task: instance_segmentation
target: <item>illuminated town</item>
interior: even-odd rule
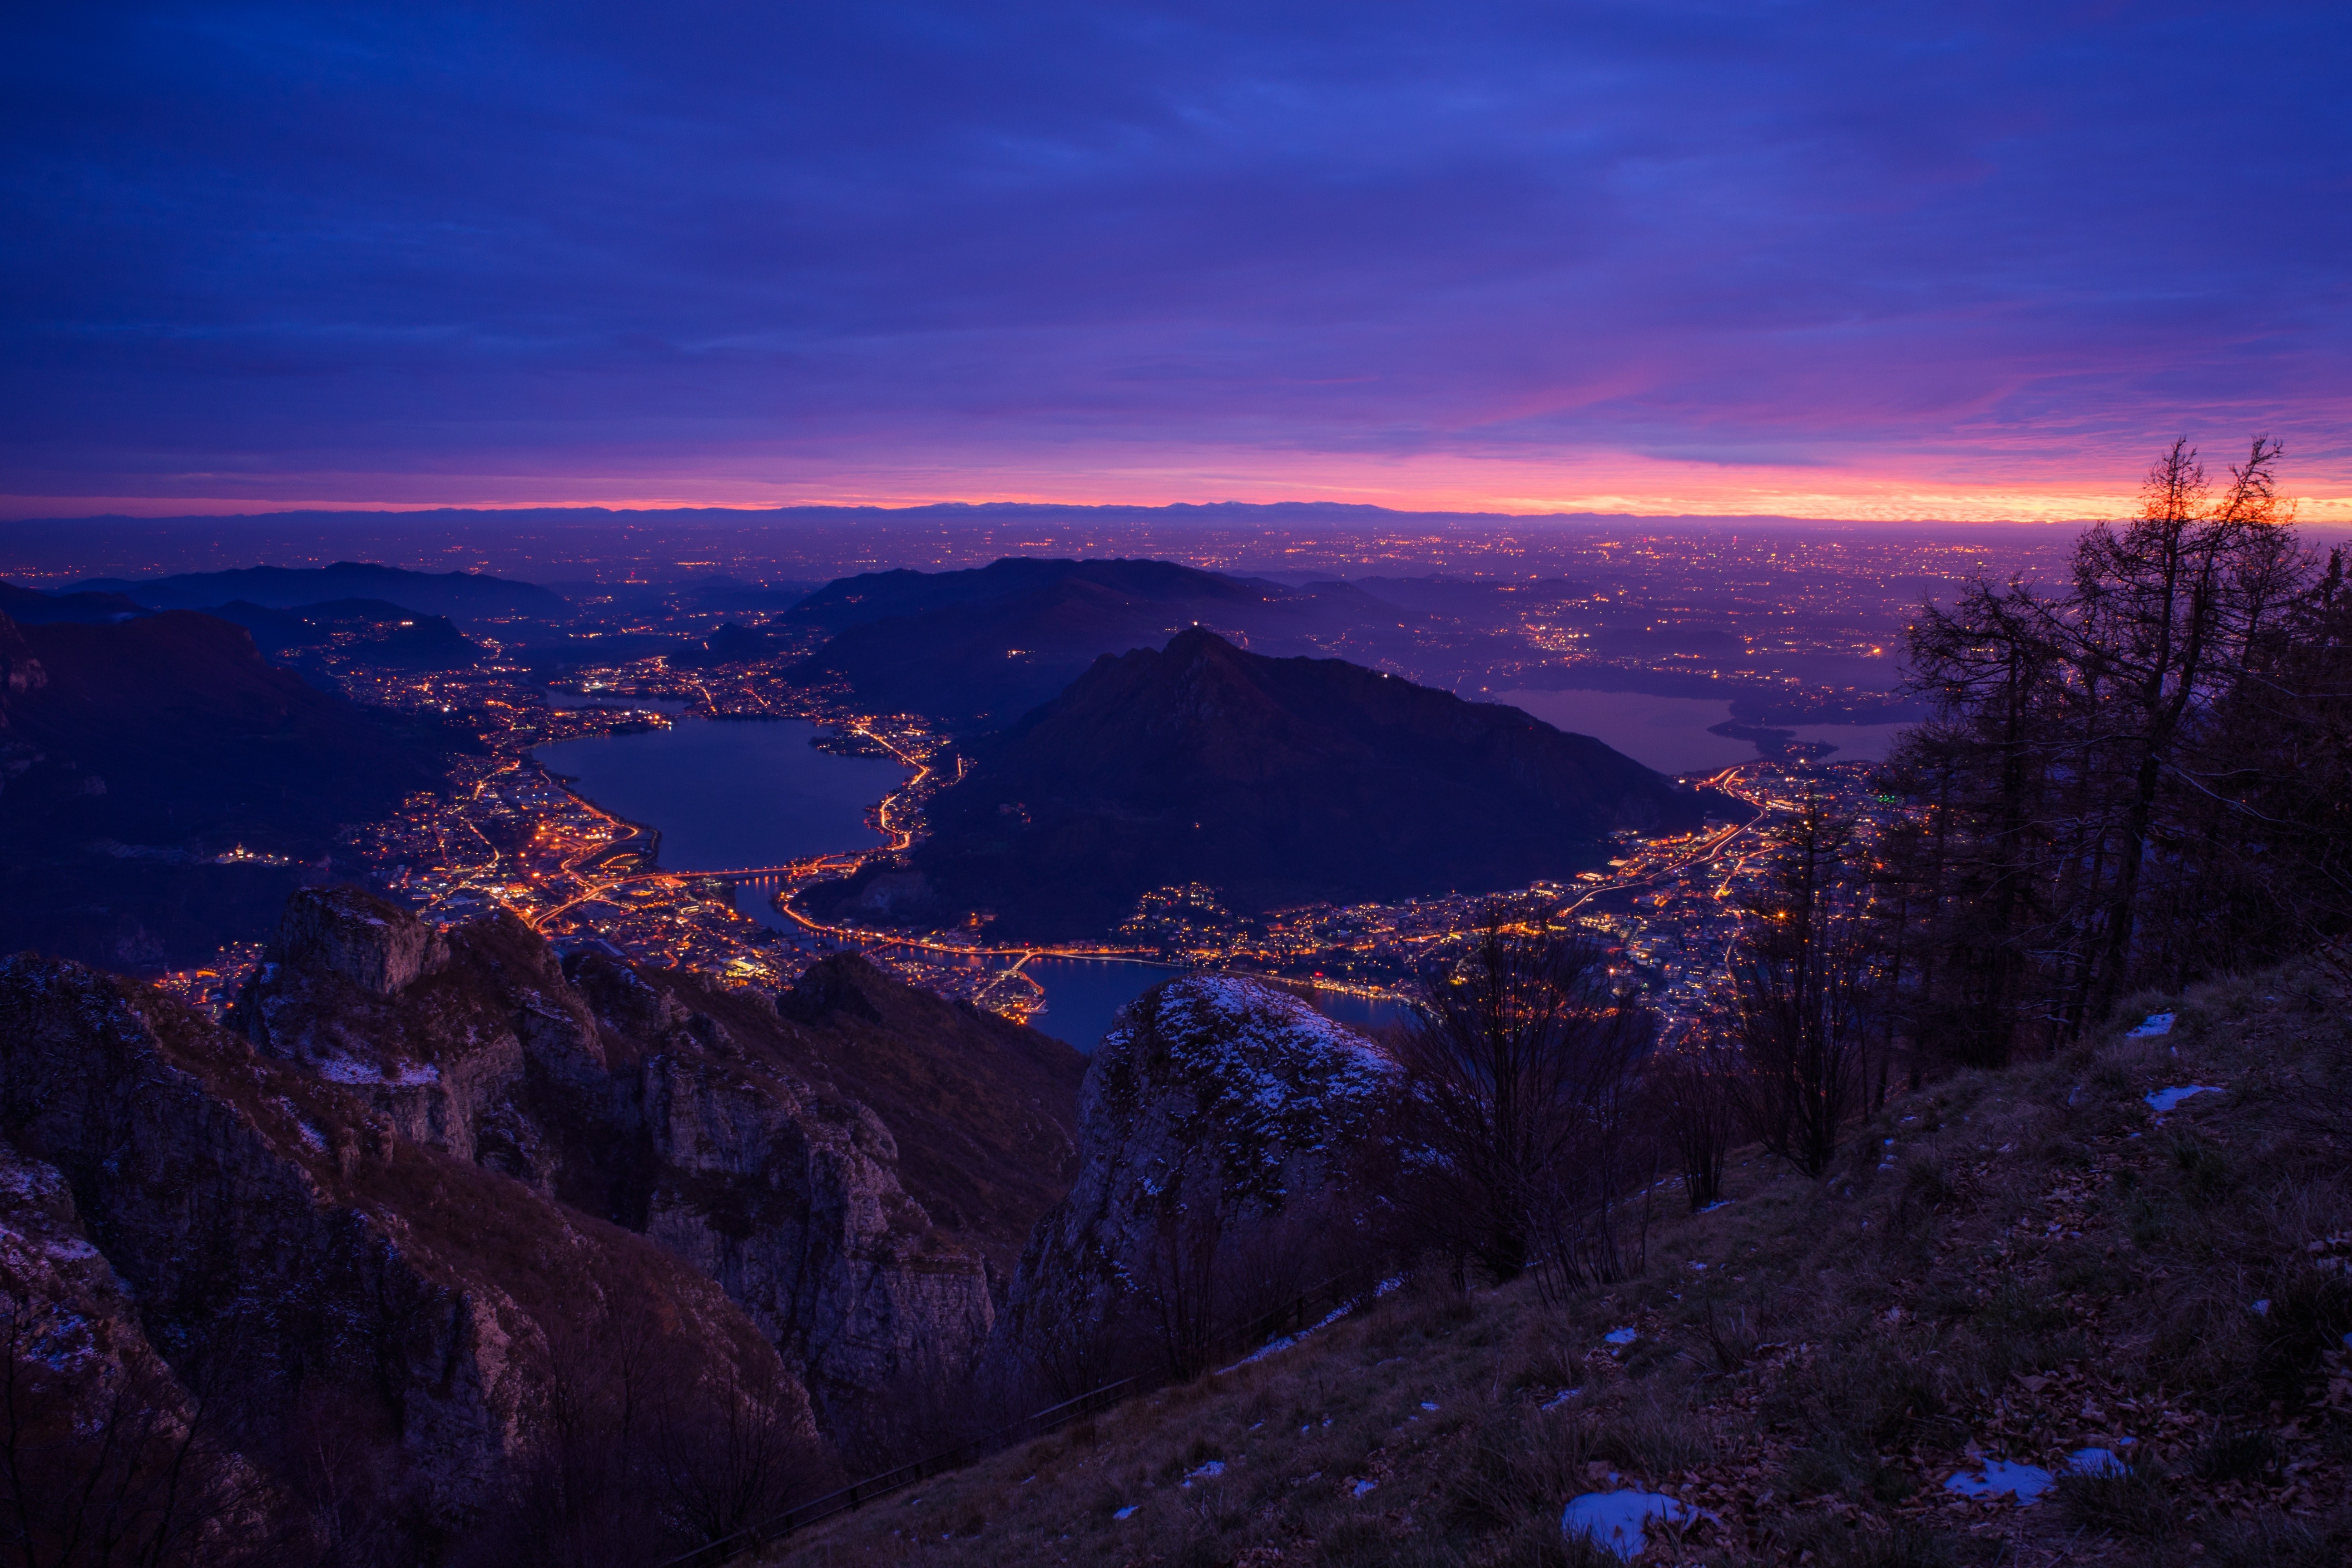
[[[905,849],[923,835],[925,803],[968,765],[945,729],[918,715],[862,712],[845,688],[814,686],[787,672],[823,637],[774,619],[761,658],[693,665],[665,654],[569,667],[554,680],[484,636],[485,658],[469,669],[406,671],[373,667],[331,647],[323,663],[346,695],[388,710],[439,714],[479,738],[480,751],[455,758],[446,793],[413,795],[395,817],[347,830],[346,851],[372,885],[445,925],[504,911],[555,941],[773,989],[826,953],[852,947],[907,981],[1021,1020],[1037,1016],[1045,997],[1022,967],[1037,954],[1134,957],[1175,966],[1263,973],[1301,985],[1392,1002],[1477,919],[1487,899],[1459,895],[1348,907],[1319,905],[1244,917],[1223,907],[1217,889],[1159,889],[1098,943],[993,947],[981,930],[916,931],[814,921],[793,906],[798,891]],[[1484,622],[1423,643],[1406,674],[1484,675],[1489,687],[1573,671],[1580,681],[1713,680],[1720,685],[1820,716],[1881,720],[1897,708],[1879,684],[1824,687],[1822,675],[1893,668],[1886,655],[1921,590],[1986,564],[1961,546],[1780,540],[1744,546],[1731,539],[1678,556],[1654,541],[1598,542],[1574,566],[1591,592],[1516,609],[1508,578]],[[895,760],[905,781],[866,812],[872,843],[780,864],[682,869],[664,866],[656,827],[614,816],[535,759],[551,742],[707,720],[794,719],[819,726],[821,749]],[[1866,765],[1814,760],[1822,750],[1768,729],[1757,732],[1780,754],[1687,778],[1741,805],[1700,833],[1652,839],[1618,834],[1609,865],[1568,885],[1537,883],[1509,900],[1525,916],[1577,919],[1608,938],[1612,962],[1653,995],[1670,1023],[1691,1015],[1720,982],[1744,888],[1760,875],[1766,831],[1808,788],[1866,824],[1878,810]],[[618,612],[574,635],[577,643],[712,632],[717,613]],[[248,943],[164,982],[182,995],[218,1011],[258,954]],[[1554,564],[1508,540],[1485,543],[1478,563],[1488,569]],[[1328,651],[1394,668],[1398,648],[1355,648],[1340,639]],[[1444,554],[1443,540],[1411,540],[1397,548]],[[1519,653],[1495,664],[1494,643],[1507,636]],[[1388,552],[1355,540],[1356,565]],[[1765,626],[1727,642],[1735,625]]]

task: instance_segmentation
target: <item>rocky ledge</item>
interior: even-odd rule
[[[1240,977],[1201,975],[1169,982],[1127,1006],[1090,1062],[1080,1097],[1079,1171],[1068,1196],[1039,1223],[1014,1280],[1004,1337],[1011,1355],[1064,1359],[1092,1334],[1150,1331],[1130,1321],[1145,1304],[1198,1290],[1206,1315],[1230,1321],[1256,1300],[1303,1287],[1353,1249],[1352,1243],[1381,1221],[1378,1168],[1389,1142],[1382,1134],[1402,1085],[1401,1068],[1379,1047],[1276,985]]]

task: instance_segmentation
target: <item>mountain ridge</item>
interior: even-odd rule
[[[1010,558],[973,571],[937,574],[899,571],[837,580],[795,606],[789,618],[834,631],[830,640],[798,668],[808,679],[845,679],[863,700],[879,708],[931,713],[970,731],[1003,725],[1054,698],[1102,655],[1161,645],[1181,631],[1204,625],[1245,643],[1287,653],[1321,653],[1348,635],[1374,626],[1392,629],[1417,616],[1338,583],[1293,587],[1149,559]]]
[[[239,600],[276,610],[339,600],[378,600],[462,621],[519,616],[540,619],[569,617],[571,607],[561,596],[533,584],[467,572],[423,573],[371,563],[338,562],[324,567],[289,568],[267,565],[147,578],[97,578],[71,584],[67,593],[118,593],[150,609],[207,609]]]
[[[1516,887],[1597,865],[1601,838],[1621,827],[1656,831],[1699,826],[1706,803],[1592,738],[1565,734],[1513,708],[1476,703],[1338,659],[1266,658],[1199,628],[1181,632],[1166,647],[1103,657],[1064,693],[977,748],[974,771],[933,803],[931,837],[914,847],[902,869],[876,868],[809,895],[819,911],[935,920],[990,910],[1006,936],[1074,938],[1108,931],[1150,888],[1198,881],[1221,888],[1237,906],[1261,910],[1322,900],[1341,902]]]
[[[109,624],[56,623],[23,628],[0,615],[0,951],[37,945],[47,952],[134,969],[207,956],[220,942],[263,935],[306,870],[329,854],[339,826],[389,814],[408,793],[435,787],[443,776],[438,754],[473,742],[424,722],[394,723],[267,663],[246,629],[203,613],[173,609]],[[210,858],[238,844],[279,857],[281,864],[213,865]]]

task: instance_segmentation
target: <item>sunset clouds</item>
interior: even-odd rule
[[[1,68],[8,94],[0,489],[24,511],[185,503],[1330,499],[1494,509],[1966,516],[2086,515],[2127,490],[2153,447],[2185,430],[2219,456],[2259,428],[2286,440],[2291,489],[2352,516],[2351,26],[2340,6],[1348,5],[950,6],[51,7]]]

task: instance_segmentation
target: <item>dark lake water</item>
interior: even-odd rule
[[[866,810],[904,782],[908,770],[893,762],[820,752],[808,743],[819,728],[799,721],[681,721],[664,730],[563,741],[534,749],[536,758],[604,810],[660,830],[660,866],[675,872],[776,865],[818,854],[869,849],[883,842],[866,824]],[[1046,992],[1046,1009],[1034,1019],[1040,1029],[1090,1053],[1108,1031],[1119,1006],[1181,971],[1171,966],[1119,960],[1038,957],[1024,966]],[[1366,1029],[1402,1020],[1401,1007],[1301,984],[1287,987],[1340,1022]],[[737,910],[780,930],[797,931],[772,908],[773,888],[746,884],[734,889]],[[974,960],[999,968],[1009,959]]]
[[[1493,693],[1488,700],[1512,705],[1559,729],[1592,737],[1657,771],[1672,773],[1709,770],[1759,760],[1760,753],[1753,742],[1709,733],[1710,727],[1730,719],[1729,699],[1666,698],[1640,693],[1570,689],[1555,690],[1512,689]],[[1908,724],[1787,725],[1797,740],[1825,742],[1837,748],[1825,760],[1832,762],[1880,762]]]
[[[1182,972],[1171,966],[1122,961],[1043,957],[1030,959],[1022,968],[1045,989],[1047,1008],[1031,1019],[1033,1026],[1090,1054],[1111,1026],[1118,1009],[1144,992]]]
[[[533,754],[547,767],[575,781],[577,792],[607,811],[660,830],[659,863],[666,870],[687,871],[769,866],[819,854],[871,848],[884,842],[865,822],[866,810],[906,781],[907,769],[894,761],[835,755],[809,745],[819,728],[801,721],[683,721],[663,730],[564,741],[536,748]]]
[[[1150,988],[1184,972],[1173,966],[1124,960],[1038,956],[1024,963],[1022,972],[1036,980],[1046,994],[1046,1009],[1031,1019],[1033,1026],[1090,1054],[1109,1029],[1119,1008]],[[1276,982],[1338,1021],[1368,1032],[1405,1020],[1405,1009],[1398,1004],[1329,991],[1301,983]],[[1006,960],[985,960],[993,967]]]

